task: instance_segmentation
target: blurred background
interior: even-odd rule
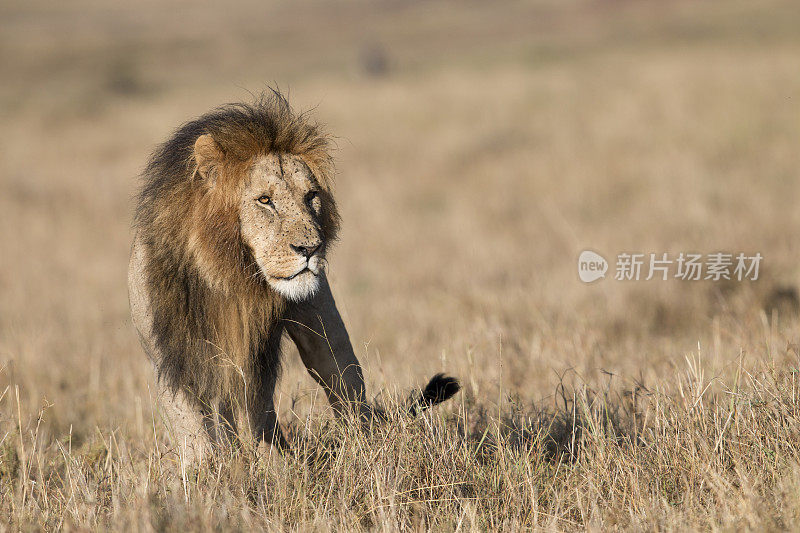
[[[797,355],[800,212],[800,4],[792,1],[660,2],[589,0],[513,2],[365,1],[325,2],[138,2],[5,0],[0,8],[0,390],[18,388],[23,420],[49,405],[43,431],[57,438],[69,432],[77,442],[100,427],[139,427],[148,420],[150,370],[129,321],[126,281],[133,202],[139,175],[151,150],[181,123],[225,102],[247,101],[270,85],[284,90],[297,110],[308,110],[335,137],[338,198],[344,221],[341,240],[330,258],[333,288],[373,393],[407,391],[438,370],[462,377],[469,397],[495,402],[499,391],[547,403],[562,375],[571,374],[594,386],[672,386],[663,376],[681,366],[688,352],[701,358],[710,375],[727,374],[742,351],[787,362]],[[619,252],[760,252],[764,258],[757,282],[613,281],[581,284],[576,271],[577,254],[588,247],[612,260]],[[282,409],[299,408],[318,392],[288,345],[287,369],[281,387]]]

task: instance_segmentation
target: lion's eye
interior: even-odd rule
[[[274,208],[274,205],[270,197],[265,195],[261,195],[257,200],[260,204],[269,206]]]
[[[307,204],[311,207],[313,207],[312,201],[313,202],[318,196],[318,191],[311,191],[306,194],[305,200]]]

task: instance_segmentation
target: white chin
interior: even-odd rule
[[[305,272],[290,280],[269,278],[269,285],[283,297],[291,301],[301,301],[310,298],[316,293],[319,288],[319,277],[310,272]]]

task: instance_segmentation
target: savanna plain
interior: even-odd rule
[[[798,388],[800,237],[800,5],[790,1],[670,2],[288,2],[194,3],[10,1],[0,4],[0,470],[0,529],[15,530],[580,530],[792,530],[800,520],[800,392]],[[129,320],[126,280],[134,194],[149,151],[181,123],[223,102],[249,100],[269,85],[281,87],[297,110],[306,110],[334,136],[342,235],[330,258],[329,278],[366,376],[370,400],[385,406],[391,422],[366,433],[335,423],[323,395],[288,344],[277,404],[293,455],[266,448],[219,453],[194,466],[177,461],[153,403],[154,377]],[[619,252],[667,253],[759,252],[764,257],[757,281],[615,281],[613,261]],[[461,378],[464,389],[455,399],[413,420],[401,411],[408,394],[440,370]],[[606,278],[587,285],[577,278],[577,257],[585,248],[599,252],[613,263]]]

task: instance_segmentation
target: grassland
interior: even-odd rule
[[[6,1],[0,8],[0,440],[0,521],[3,529],[136,530],[337,529],[556,530],[791,530],[800,518],[800,400],[798,396],[800,245],[800,7],[789,1],[704,3],[570,2],[449,3],[443,2],[243,3],[110,3],[83,0],[67,3]],[[179,123],[223,102],[246,99],[269,84],[278,84],[337,136],[337,192],[344,220],[342,237],[331,259],[330,278],[375,400],[393,408],[437,370],[460,376],[466,389],[456,400],[415,421],[401,418],[367,436],[334,425],[323,397],[288,344],[278,404],[296,456],[266,452],[214,457],[196,469],[175,463],[151,400],[152,374],[130,324],[125,281],[135,180],[151,149]],[[576,256],[587,247],[613,258],[618,252],[760,252],[765,258],[756,282],[614,281],[581,284],[576,273]]]

